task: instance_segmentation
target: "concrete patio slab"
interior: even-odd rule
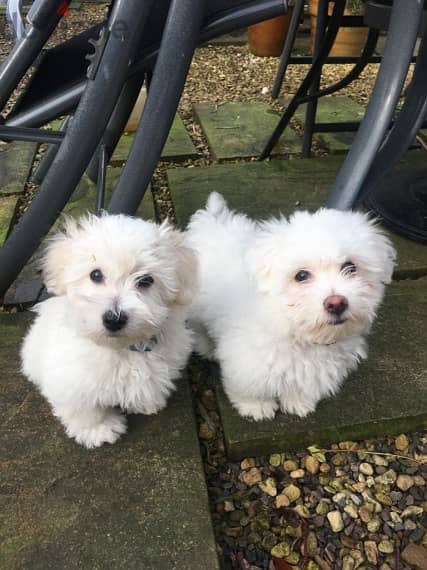
[[[190,169],[181,168],[168,170],[168,179],[179,225],[184,227],[190,217],[198,208],[203,207],[210,192],[215,190],[221,192],[229,202],[230,206],[258,218],[276,215],[281,211],[285,216],[297,209],[305,209],[314,210],[324,204],[344,157],[336,155],[332,156],[302,160],[273,160],[269,162],[255,163],[223,164],[204,168]],[[398,263],[395,273],[396,278],[427,276],[427,246],[390,233],[398,252]],[[411,151],[401,164],[417,166],[425,165],[426,156],[425,151]]]
[[[180,117],[176,115],[171,127],[170,132],[161,156],[162,159],[171,160],[183,160],[197,156],[197,151],[190,138],[186,130],[184,123]],[[111,164],[115,166],[123,163],[127,158],[136,133],[125,133],[121,138],[118,144],[111,160]]]
[[[328,446],[333,442],[364,439],[427,428],[427,354],[425,350],[427,343],[427,278],[417,280],[397,282],[391,285],[369,341],[369,358],[346,381],[337,396],[320,402],[315,412],[303,419],[292,415],[279,413],[273,421],[252,422],[240,417],[230,404],[222,389],[218,390],[219,404],[228,455],[232,460],[305,447],[314,443]],[[220,386],[219,371],[215,369],[216,375]]]
[[[327,96],[319,99],[316,116],[316,122],[320,123],[325,122],[338,122],[359,121],[363,118],[365,111],[364,107],[348,97],[340,96]],[[315,136],[322,146],[329,150],[329,152],[335,154],[347,152],[351,145],[354,139],[355,133],[347,132],[339,133],[316,133]],[[295,114],[296,119],[302,126],[305,121],[306,105],[301,105],[297,110]]]
[[[25,142],[18,142],[16,141],[8,144],[0,143],[0,195],[4,195],[22,193],[29,174],[37,147],[37,143]]]
[[[154,416],[130,416],[128,434],[115,444],[88,451],[67,438],[45,401],[19,373],[19,346],[28,321],[28,314],[0,316],[0,351],[2,394],[0,405],[2,428],[0,434],[0,512],[1,567],[9,570],[90,568],[94,569],[121,568],[155,570],[192,570],[199,568],[214,570],[218,568],[189,384],[185,378],[180,381],[176,392],[164,412]]]
[[[229,159],[256,156],[260,153],[268,137],[278,122],[279,115],[266,104],[261,102],[230,102],[217,105],[209,103],[200,103],[193,106],[196,117],[200,124],[207,139],[210,150],[216,160]],[[281,138],[275,149],[274,154],[295,154],[300,152],[302,140],[292,129],[287,129]]]
[[[0,196],[0,246],[4,243],[9,231],[13,217],[15,213],[18,200],[17,196]]]

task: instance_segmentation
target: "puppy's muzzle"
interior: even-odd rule
[[[108,311],[103,314],[102,320],[104,327],[111,332],[116,332],[124,328],[128,321],[128,315],[124,312],[118,312]]]
[[[323,304],[326,311],[330,314],[337,317],[341,316],[349,306],[348,300],[344,296],[340,295],[331,295],[325,299]]]

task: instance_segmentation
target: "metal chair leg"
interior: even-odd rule
[[[383,144],[380,148],[374,160],[361,190],[358,201],[369,195],[374,189],[378,181],[389,173],[399,160],[401,160],[414,140],[418,131],[421,127],[427,114],[427,30],[420,46],[412,81],[407,91],[404,104],[397,119]]]
[[[311,86],[328,55],[336,37],[344,10],[345,4],[343,0],[338,0],[334,5],[333,11],[329,20],[329,24],[318,55],[314,60],[310,69],[297,91],[291,100],[273,132],[270,136],[259,157],[258,160],[263,160],[268,157],[299,105],[301,97],[307,94],[307,91]]]
[[[296,36],[303,12],[304,8],[304,0],[295,0],[295,2],[289,28],[281,55],[278,69],[272,90],[272,99],[277,99],[279,95],[282,84],[286,71],[293,46],[294,46]]]
[[[381,64],[373,91],[364,117],[351,148],[337,177],[331,194],[326,202],[328,207],[343,210],[352,208],[357,199],[376,154],[382,143],[388,129],[408,71],[417,36],[424,0],[395,0],[392,11],[388,36]]]
[[[41,160],[32,178],[32,182],[37,185],[41,184],[43,180],[51,166],[58,152],[59,148],[59,144],[54,144],[49,146],[45,154]],[[71,117],[67,116],[62,123],[59,130],[65,133],[68,127]]]
[[[169,12],[156,65],[154,71],[142,117],[127,161],[107,210],[111,213],[134,214],[147,188],[164,146],[177,109],[194,51],[198,41],[205,9],[205,2],[200,0],[196,3],[192,0],[173,0]]]
[[[318,100],[317,98],[311,98],[307,104],[304,127],[304,132],[302,148],[302,158],[309,158],[311,153],[314,125],[316,116]],[[317,57],[321,48],[322,40],[324,36],[327,25],[328,10],[329,4],[329,0],[320,0],[318,6],[317,24],[313,57]],[[323,64],[319,68],[307,95],[311,95],[319,90]]]
[[[130,115],[135,104],[144,81],[144,77],[140,75],[131,77],[124,87],[102,138],[102,142],[100,146],[104,145],[108,163],[113,154],[122,134]],[[99,170],[98,164],[99,160],[99,149],[91,160],[86,172],[90,179],[95,183],[97,182]]]

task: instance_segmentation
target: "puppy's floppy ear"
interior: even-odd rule
[[[77,228],[76,222],[70,218],[65,220],[65,227],[63,231],[56,234],[48,239],[45,251],[41,264],[44,283],[48,292],[57,295],[63,295],[66,289],[65,284],[65,269],[68,263],[71,254],[72,242],[71,235],[76,232]]]
[[[281,287],[278,276],[278,267],[281,256],[283,252],[283,246],[288,224],[282,216],[280,219],[273,218],[260,224],[258,235],[255,241],[254,248],[248,254],[248,263],[252,274],[256,279],[258,290],[263,293],[272,292]]]
[[[272,244],[265,241],[259,241],[254,248],[248,255],[249,266],[252,274],[255,278],[259,292],[264,293],[271,291],[274,286],[273,270],[274,262],[274,253]]]
[[[391,241],[377,225],[373,225],[372,228],[373,234],[372,245],[378,269],[381,273],[381,280],[384,284],[388,284],[392,281],[392,277],[396,260],[396,252]]]
[[[161,230],[167,238],[172,250],[172,254],[175,258],[176,276],[178,284],[175,300],[176,303],[184,305],[191,303],[197,284],[197,260],[195,252],[186,244],[185,235],[179,231],[172,228],[168,222],[161,225]]]

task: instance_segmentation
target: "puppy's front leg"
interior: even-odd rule
[[[105,443],[114,443],[120,436],[126,432],[126,420],[123,414],[112,408],[103,408],[99,406],[85,408],[72,406],[57,406],[53,405],[53,411],[65,428],[66,432],[69,437],[74,438],[76,442],[88,448],[98,447]]]
[[[247,417],[256,421],[260,421],[266,419],[270,420],[273,419],[278,408],[279,404],[273,399],[261,399],[249,398],[241,394],[232,393],[228,390],[226,390],[228,396],[232,404],[237,410],[240,415],[244,417]]]
[[[288,393],[287,395],[280,398],[280,408],[283,413],[287,413],[294,414],[300,417],[306,417],[310,413],[311,413],[315,410],[318,400],[311,397],[301,392],[298,393],[296,388],[294,393]]]

